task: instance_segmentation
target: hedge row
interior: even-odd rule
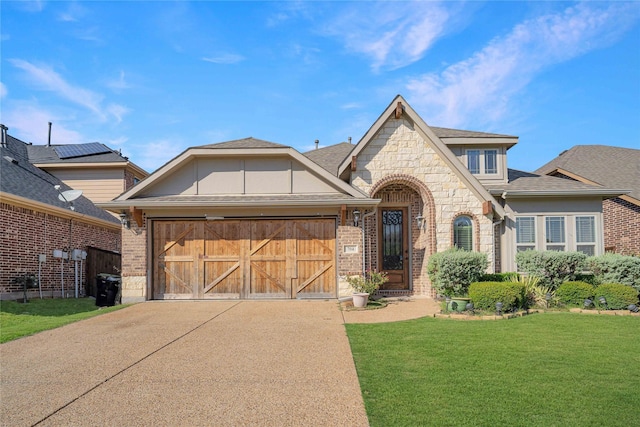
[[[495,310],[495,304],[500,301],[503,305],[503,311],[511,311],[517,308],[524,308],[526,299],[526,288],[524,284],[513,282],[473,282],[469,288],[469,297],[474,305],[474,308],[481,310]]]
[[[560,285],[556,291],[555,296],[559,302],[568,305],[582,305],[586,299],[591,299],[598,308],[618,310],[619,309],[626,309],[629,305],[638,303],[638,291],[631,287],[623,284],[613,283],[603,284],[595,287],[585,282],[579,281],[574,282],[566,282]],[[606,305],[600,302],[601,297],[605,297]]]

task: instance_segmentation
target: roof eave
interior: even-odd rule
[[[245,200],[223,201],[213,201],[209,200],[195,201],[185,201],[181,200],[169,201],[165,201],[133,199],[129,200],[95,203],[96,206],[114,212],[119,212],[123,209],[128,209],[132,207],[141,208],[150,208],[157,209],[170,208],[172,209],[177,207],[184,208],[221,207],[270,207],[287,208],[289,207],[334,206],[338,207],[343,205],[365,207],[373,207],[378,205],[382,201],[379,199],[360,198],[346,199],[325,199],[320,198],[313,200],[300,200],[296,201],[288,200],[277,200],[249,201]]]

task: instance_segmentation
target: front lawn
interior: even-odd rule
[[[112,307],[99,308],[95,304],[95,299],[88,298],[48,299],[34,299],[26,303],[11,301],[0,301],[0,344],[9,341],[25,336],[34,334],[41,331],[56,328],[77,321],[122,308],[127,305],[120,305]]]
[[[519,319],[491,321],[462,321],[428,318],[385,324],[346,324],[369,420],[372,426],[627,426],[640,424],[640,318],[627,316],[585,315],[566,313],[533,314]]]

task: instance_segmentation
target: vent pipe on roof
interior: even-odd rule
[[[348,143],[351,144],[352,144],[352,138],[350,135],[348,138]]]
[[[7,128],[4,124],[0,124],[1,134],[1,138],[0,145],[3,147],[7,147],[7,136],[8,126]]]
[[[319,146],[319,141],[317,138],[315,141],[315,149],[318,150]]]
[[[51,146],[51,136],[52,122],[48,122],[48,141],[47,146]]]

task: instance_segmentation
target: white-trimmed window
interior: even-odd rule
[[[466,151],[467,161],[467,166],[470,172],[477,175],[486,174],[491,175],[498,174],[498,150],[494,149],[478,150],[480,149],[471,149]]]
[[[545,228],[546,250],[557,251],[566,251],[566,245],[565,218],[562,216],[547,216],[545,219]]]
[[[516,248],[517,252],[536,249],[536,217],[532,216],[526,217],[516,217]]]
[[[595,221],[595,216],[575,216],[576,236],[576,250],[591,256],[595,255],[596,242]]]
[[[457,217],[454,221],[453,225],[454,239],[454,244],[457,248],[462,249],[469,251],[473,251],[473,223],[472,219],[468,216],[463,215]]]

